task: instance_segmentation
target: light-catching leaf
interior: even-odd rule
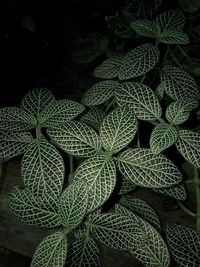
[[[63,160],[61,156],[54,146],[45,140],[41,139],[39,140],[33,140],[27,149],[23,157],[21,165],[21,174],[24,185],[36,196],[42,196],[43,194],[47,194],[50,196],[59,196],[62,190],[64,179],[64,164]]]
[[[161,123],[154,127],[154,128],[151,134],[150,141],[150,148],[153,153],[154,154],[158,154],[160,153],[171,146],[175,143],[178,137],[178,132],[176,128],[174,126],[167,123]]]
[[[95,209],[101,206],[109,197],[114,189],[116,182],[116,170],[115,165],[112,159],[107,157],[103,155],[98,155],[86,160],[81,164],[79,166],[75,172],[74,177],[74,181],[78,180],[87,182],[88,188],[88,203],[87,212],[90,212]]]
[[[0,134],[0,148],[1,146],[0,154],[0,158],[6,159],[7,158],[11,158],[17,156],[18,156],[24,153],[32,140],[33,140],[32,135],[28,132],[20,132],[12,133],[14,132],[1,131]]]
[[[157,39],[161,42],[167,44],[188,44],[189,42],[189,38],[187,34],[185,33],[180,29],[172,28],[174,29],[170,29],[166,30],[158,35]]]
[[[66,188],[62,194],[58,205],[59,209],[58,211],[60,220],[63,226],[70,230],[77,227],[81,222],[86,212],[87,207],[88,203],[88,189],[87,185],[84,180],[80,181],[75,181]]]
[[[188,130],[180,130],[179,133],[179,137],[176,143],[176,146],[178,150],[185,159],[190,163],[199,168],[200,168],[200,135],[199,133]]]
[[[144,44],[139,46],[128,52],[128,53],[124,58],[121,64],[121,66],[119,72],[119,79],[121,80],[125,80],[143,75],[144,75],[152,69],[154,68],[157,63],[159,59],[159,52],[158,48],[157,48],[151,44]]]
[[[28,225],[38,227],[47,227],[49,228],[56,227],[60,226],[60,224],[57,211],[57,205],[58,199],[51,198],[48,196],[44,195],[40,197],[36,197],[32,194],[30,190],[26,188],[27,189],[20,190],[19,187],[15,186],[16,187],[13,187],[9,195],[9,206],[14,214],[19,220]]]
[[[68,153],[76,156],[89,157],[97,154],[101,147],[100,139],[96,132],[90,127],[84,123],[83,122],[75,121],[71,121],[63,125],[53,129],[48,129],[47,132],[51,139],[61,148]]]
[[[125,107],[118,107],[118,108],[112,111],[104,120],[101,126],[100,131],[100,136],[103,148],[108,151],[112,151],[113,154],[118,152],[130,143],[133,139],[137,130],[137,120],[136,118],[133,110],[129,108]]]
[[[145,85],[139,83],[131,82],[121,83],[121,87],[116,90],[116,99],[119,106],[121,106],[125,105],[131,108],[132,108],[138,119],[151,121],[160,118],[162,110],[160,104],[158,100],[154,94],[151,88]]]
[[[185,184],[178,184],[178,185],[170,187],[164,188],[160,188],[152,189],[155,191],[162,194],[169,196],[178,200],[184,201],[186,198],[187,197],[186,192],[184,185]]]
[[[158,188],[168,187],[176,184],[180,182],[182,177],[176,166],[168,159],[164,155],[158,154],[160,155],[154,155],[150,149],[144,148],[135,148],[133,149],[128,149],[122,152],[119,156],[117,162],[118,167],[123,176],[130,180],[137,185],[145,187]]]
[[[99,131],[101,125],[103,121],[106,116],[106,113],[101,109],[99,107],[93,106],[94,107],[90,107],[90,108],[86,113],[81,116],[80,121],[85,123],[90,126]]]
[[[173,224],[169,225],[168,224],[166,235],[167,233],[167,240],[172,254],[175,259],[180,267],[190,266],[194,266],[195,267],[200,266],[200,233],[191,228],[182,225]]]
[[[131,28],[135,30],[139,35],[154,38],[156,38],[157,34],[158,36],[159,28],[156,22],[148,20],[135,20],[130,24]]]
[[[63,267],[65,263],[67,252],[67,238],[65,234],[61,232],[56,232],[44,238],[37,248],[33,256],[32,262],[31,263],[31,267]]]

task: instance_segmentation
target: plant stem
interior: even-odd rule
[[[200,231],[200,193],[199,178],[198,168],[196,167],[194,167],[194,180],[196,192],[196,217],[197,215],[196,223],[196,227],[197,231]]]
[[[169,51],[169,52],[172,57],[176,63],[181,69],[182,67],[180,63],[176,57],[171,50],[170,48]]]
[[[140,148],[140,134],[139,123],[138,123],[137,136],[137,147]]]
[[[169,55],[169,51],[170,49],[168,44],[167,49],[164,56],[163,61],[163,63],[164,65],[167,59],[168,53]]]
[[[189,215],[193,217],[196,217],[196,214],[193,212],[182,203],[180,202],[182,201],[179,201],[179,205],[182,210]]]
[[[190,61],[190,58],[187,54],[182,48],[182,47],[177,44],[177,46],[181,52],[185,57],[186,58]]]
[[[71,155],[69,155],[70,164],[70,168],[69,179],[69,183],[72,181],[74,173],[73,164],[73,156]]]
[[[41,139],[42,135],[41,130],[41,128],[39,124],[36,129],[36,136],[38,140]]]
[[[112,106],[115,102],[115,98],[113,98],[110,102],[105,109],[105,112],[107,112]]]

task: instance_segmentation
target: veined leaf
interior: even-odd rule
[[[59,196],[62,190],[64,178],[64,164],[63,160],[61,156],[58,152],[55,147],[45,140],[41,139],[39,140],[34,140],[28,147],[23,157],[21,165],[21,174],[24,185],[36,196],[42,196],[43,194],[47,194],[50,196]]]
[[[85,108],[84,106],[79,103],[75,101],[69,100],[58,100],[52,102],[47,106],[43,110],[39,115],[39,116],[38,120],[42,127],[56,127],[59,125],[64,124],[73,119],[83,112]]]
[[[65,263],[67,252],[67,239],[66,235],[61,232],[56,232],[48,236],[43,240],[42,241],[37,248],[33,256],[31,267],[63,267]]]
[[[185,33],[180,29],[172,28],[174,29],[169,29],[159,34],[157,39],[161,42],[167,44],[188,44],[189,42],[189,38],[187,34]]]
[[[91,62],[101,55],[104,51],[99,49],[100,48],[93,44],[88,44],[83,47],[79,48],[72,52],[71,56],[73,60],[77,63],[82,64],[86,64]]]
[[[173,126],[167,123],[161,123],[154,127],[154,128],[151,134],[150,141],[150,148],[153,154],[158,154],[160,153],[171,146],[175,143],[178,137],[178,133],[177,129]]]
[[[99,107],[93,106],[94,107],[90,107],[90,108],[80,119],[81,122],[85,123],[90,126],[99,131],[101,125],[103,121],[107,114],[101,109]]]
[[[200,135],[199,133],[187,130],[180,130],[179,133],[179,137],[176,143],[176,146],[178,150],[185,159],[190,163],[199,168],[200,168]]]
[[[161,108],[160,104],[158,100],[154,94],[151,88],[145,85],[133,82],[127,82],[121,84],[121,88],[116,89],[116,99],[119,106],[127,105],[128,107],[132,108],[138,119],[151,121],[160,118],[161,114]]]
[[[76,181],[71,184],[66,188],[62,194],[58,205],[59,209],[58,211],[60,220],[63,226],[70,230],[77,227],[81,222],[86,212],[87,207],[88,203],[88,188],[84,180],[80,181]]]
[[[192,76],[188,73],[182,69],[169,65],[163,66],[163,70],[161,74],[161,80],[164,84],[165,88],[165,92],[173,99],[176,100],[185,99],[189,99],[194,98],[198,100],[200,97],[199,91],[196,83]]]
[[[101,145],[99,137],[95,131],[91,128],[82,122],[76,121],[70,121],[64,125],[58,127],[53,129],[48,129],[47,132],[51,139],[61,148],[68,153],[76,156],[89,157],[97,154],[100,149],[101,149]]]
[[[182,225],[173,224],[169,225],[168,224],[166,235],[167,233],[167,240],[172,254],[179,266],[183,267],[188,266],[200,266],[200,233],[191,228]]]
[[[164,85],[162,82],[161,82],[157,87],[154,93],[155,95],[158,99],[160,102],[163,98],[165,90]]]
[[[104,120],[101,126],[100,131],[100,136],[103,148],[108,151],[112,151],[113,154],[118,152],[130,143],[133,139],[137,130],[137,120],[134,113],[132,109],[125,107],[118,107],[118,108],[112,111]]]
[[[116,170],[115,165],[112,159],[107,157],[103,155],[98,155],[86,160],[81,164],[79,166],[76,170],[74,176],[74,181],[81,180],[87,182],[88,188],[88,203],[87,212],[90,212],[95,209],[101,206],[109,197],[114,189],[116,182]]]
[[[52,93],[49,89],[45,88],[40,88],[38,87],[29,92],[28,93],[24,98],[23,98],[21,107],[30,114],[31,114],[36,118],[38,118],[39,115],[42,110],[48,105],[54,101],[54,97]]]
[[[26,131],[34,128],[37,126],[37,122],[35,118],[30,114],[20,108],[14,107],[6,107],[0,109],[0,130],[15,131]]]
[[[160,230],[161,228],[160,221],[158,216],[152,207],[147,203],[143,200],[136,198],[132,196],[125,196],[121,198],[119,203],[123,206],[124,206],[143,219],[148,222],[152,225],[157,229]]]
[[[178,200],[181,200],[182,201],[186,199],[186,197],[187,197],[185,188],[183,184],[179,184],[171,187],[164,188],[160,188],[152,189],[155,191],[162,194],[169,196]]]
[[[122,195],[128,193],[132,191],[137,187],[133,182],[126,178],[122,177],[122,183],[120,185],[120,189],[119,194]]]
[[[119,85],[120,84],[116,81],[109,80],[105,81],[102,81],[97,83],[90,88],[84,95],[82,101],[83,104],[89,106],[99,105],[106,102],[108,100],[112,97],[114,96],[114,92],[115,90]]]
[[[60,226],[60,224],[57,211],[57,205],[58,199],[56,198],[50,198],[49,196],[45,195],[44,195],[40,197],[35,197],[31,192],[29,189],[20,190],[19,187],[15,186],[16,187],[13,187],[9,195],[9,206],[14,214],[19,220],[28,225],[33,226],[42,227],[46,227],[51,228]]]
[[[176,166],[168,159],[164,155],[158,154],[160,155],[154,155],[149,149],[143,148],[135,148],[133,149],[128,149],[124,151],[119,155],[117,163],[119,169],[123,176],[130,180],[137,185],[145,187],[159,188],[168,187],[175,184],[179,183],[182,177]]]
[[[124,56],[119,54],[120,55],[114,56],[116,57],[111,57],[102,62],[94,71],[94,76],[98,78],[109,79],[110,79],[114,78],[118,76],[119,70],[123,60]]]
[[[130,25],[132,29],[136,31],[139,35],[154,38],[156,38],[159,32],[159,28],[157,24],[153,21],[147,20],[134,20]]]
[[[7,158],[11,158],[19,155],[24,153],[26,150],[28,146],[33,139],[31,134],[28,132],[15,132],[17,133],[2,131],[0,133],[0,148],[1,146],[0,154],[0,158],[4,158],[3,159]]]
[[[181,7],[185,12],[190,13],[194,13],[199,10],[200,6],[200,4],[199,0],[178,0],[179,3]]]
[[[162,4],[162,0],[150,0],[148,3],[146,0],[136,1],[130,0],[132,1],[129,1],[130,8],[135,12],[137,17],[142,18],[153,18],[155,14],[158,10],[161,4]]]
[[[119,72],[119,79],[121,80],[125,80],[143,75],[147,73],[149,71],[154,68],[157,63],[159,59],[159,52],[158,48],[157,48],[151,44],[144,44],[139,46],[128,52],[128,53],[124,58],[121,64],[121,66]]]

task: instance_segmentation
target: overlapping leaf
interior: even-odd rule
[[[160,155],[154,155],[149,149],[143,148],[136,148],[132,149],[128,149],[121,153],[118,158],[117,164],[122,175],[126,177],[136,184],[145,187],[159,188],[168,187],[176,184],[180,182],[181,178],[181,174],[173,163],[163,155],[159,154]]]
[[[56,232],[48,236],[40,243],[35,252],[31,263],[31,267],[62,267],[64,266],[67,252],[67,237],[61,232]]]
[[[190,163],[199,168],[200,168],[200,135],[199,133],[188,130],[180,130],[179,133],[179,137],[176,143],[176,146],[178,150],[185,159]]]
[[[122,195],[132,191],[137,187],[133,182],[126,178],[122,177],[122,183],[121,181],[119,193],[120,194]]]
[[[62,149],[70,154],[77,156],[89,157],[95,155],[101,149],[101,145],[99,137],[95,131],[84,123],[83,122],[75,121],[71,121],[66,124],[56,128],[52,129],[48,129],[47,133],[54,142]]]
[[[14,214],[20,220],[24,223],[31,226],[43,227],[47,227],[49,228],[54,227],[58,227],[60,224],[57,211],[57,205],[58,199],[56,198],[51,198],[48,196],[44,195],[40,197],[35,197],[31,192],[29,189],[20,190],[18,187],[13,187],[9,195],[9,206]]]
[[[112,151],[112,153],[116,153],[122,149],[130,143],[134,137],[137,130],[137,120],[134,113],[132,109],[125,107],[118,107],[118,108],[112,111],[104,120],[101,126],[100,131],[100,136],[103,148],[108,151]]]
[[[115,186],[116,180],[116,172],[115,165],[112,159],[107,157],[103,155],[100,155],[93,157],[90,159],[88,159],[81,164],[77,169],[74,175],[74,180],[82,180],[88,183],[88,204],[87,211],[90,212],[95,209],[99,207],[108,199],[112,192]]]
[[[154,128],[151,134],[150,141],[150,147],[153,154],[158,154],[160,153],[169,147],[173,145],[176,141],[178,137],[178,133],[176,128],[173,126],[167,123],[161,123],[154,127]]]
[[[21,165],[21,174],[24,185],[36,196],[40,196],[46,194],[53,196],[57,196],[61,194],[64,178],[64,164],[63,160],[61,156],[58,152],[55,147],[45,140],[41,139],[39,140],[34,140],[28,147],[23,157]]]
[[[142,84],[131,82],[121,83],[121,87],[116,90],[116,96],[117,102],[119,106],[127,105],[127,106],[132,108],[134,111],[138,119],[152,121],[150,120],[155,120],[161,116],[161,108],[160,104],[158,100],[154,94],[151,88]]]
[[[77,63],[82,64],[86,64],[92,62],[94,60],[104,52],[105,51],[98,49],[100,48],[93,44],[88,44],[90,45],[84,45],[84,46],[79,48],[72,52],[71,56],[73,60]]]
[[[155,95],[158,99],[160,102],[163,98],[165,89],[164,87],[164,84],[161,82],[157,87],[154,93]]]
[[[136,32],[142,36],[144,36],[154,38],[158,35],[159,29],[159,28],[156,22],[148,20],[134,20],[131,24],[131,28],[133,28]]]
[[[179,266],[183,267],[188,266],[200,266],[200,233],[191,228],[182,225],[172,224],[167,226],[167,240],[172,254]]]
[[[99,130],[101,125],[103,121],[106,116],[106,113],[101,109],[99,107],[93,106],[94,107],[90,107],[90,108],[80,119],[81,122],[83,122],[97,130]]]
[[[128,53],[124,58],[121,64],[121,66],[119,72],[119,78],[120,80],[124,80],[140,76],[145,74],[149,71],[154,68],[157,63],[159,59],[159,51],[156,47],[151,44],[144,44],[135,48],[129,52]]]
[[[129,2],[131,9],[132,10],[133,10],[137,17],[142,18],[150,18],[154,17],[155,13],[157,13],[157,12],[159,8],[162,3],[162,0],[151,0],[147,2],[146,0],[136,1],[131,0]]]
[[[182,201],[186,199],[186,197],[187,197],[185,188],[183,184],[178,184],[178,185],[170,187],[164,188],[157,188],[153,190],[155,191],[162,194],[169,196],[178,200],[181,200]]]
[[[181,30],[180,29],[172,28],[174,29],[169,29],[159,34],[157,39],[161,42],[167,44],[187,44],[189,43],[189,39],[188,35]]]

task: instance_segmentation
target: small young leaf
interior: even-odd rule
[[[172,28],[174,29],[169,29],[159,34],[157,39],[161,42],[167,44],[188,44],[189,42],[189,38],[187,34],[185,33],[180,29]]]
[[[106,116],[106,113],[101,109],[99,107],[93,106],[94,107],[90,107],[90,108],[86,113],[81,116],[80,121],[90,126],[99,131],[101,125],[103,121]]]
[[[31,267],[63,267],[65,263],[67,252],[67,237],[61,232],[56,232],[44,238],[37,248],[33,256],[32,262],[31,263]]]
[[[158,188],[152,189],[155,191],[162,194],[169,196],[178,200],[184,201],[185,200],[187,196],[186,191],[184,185],[185,184],[179,184],[171,187],[163,188]]]
[[[158,99],[160,102],[163,98],[165,90],[164,85],[162,82],[161,82],[157,87],[154,93],[155,95]]]
[[[136,31],[139,35],[154,38],[156,38],[157,34],[158,36],[159,29],[158,25],[154,21],[146,20],[134,20],[130,25],[132,29]]]
[[[86,64],[91,62],[101,55],[104,51],[99,49],[96,45],[92,44],[87,44],[89,45],[84,45],[84,46],[79,48],[75,50],[71,53],[71,56],[74,61],[79,64]]]

